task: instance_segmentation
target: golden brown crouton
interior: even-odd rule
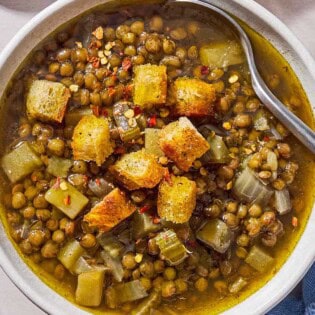
[[[67,105],[68,99],[70,98],[71,94],[68,88],[66,88],[63,84],[55,82],[44,80],[35,80],[31,85],[27,98],[26,104],[27,110],[27,114],[30,119],[37,119],[46,122],[54,122],[61,123],[63,120]]]
[[[98,118],[93,115],[85,116],[82,118],[74,129],[72,145],[74,159],[78,160],[95,161],[99,167],[113,151],[113,146],[110,140],[110,131],[109,127],[108,120],[102,117]]]
[[[134,104],[138,105],[143,108],[149,108],[155,105],[165,104],[166,100],[167,92],[167,81],[166,66],[161,66],[147,64],[145,65],[137,66],[134,70],[135,77],[134,78],[134,93],[133,98]]]
[[[168,221],[175,223],[184,223],[189,220],[196,205],[196,196],[197,192],[196,187],[196,183],[190,180],[185,177],[181,177],[171,176],[168,180],[164,180],[160,183],[159,188],[157,206],[158,213],[160,217]]]
[[[136,206],[127,198],[124,192],[117,188],[115,189],[105,196],[103,200],[94,206],[84,217],[84,221],[88,222],[89,226],[98,228],[100,231],[104,232],[108,231],[112,228],[131,215],[136,210]]]
[[[209,150],[210,146],[209,144],[186,117],[180,117],[179,120],[171,123],[161,130],[160,134],[159,143],[162,150],[168,158],[174,161],[177,166],[184,171],[188,171],[191,166],[196,159],[200,157]]]
[[[115,177],[119,181],[124,185],[127,189],[132,190],[143,188],[152,188],[156,186],[161,180],[165,173],[164,169],[156,160],[156,156],[148,153],[144,150],[138,151],[123,155],[122,158],[110,167],[110,171]]]
[[[196,117],[214,115],[214,103],[216,96],[214,87],[210,84],[198,79],[186,78],[182,77],[177,79],[174,83],[171,89],[171,97],[170,102],[174,102],[173,113],[175,115],[181,116]]]

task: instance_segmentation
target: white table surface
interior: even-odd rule
[[[315,28],[315,0],[257,0],[257,2],[264,6],[285,22],[315,57],[315,38],[313,31]],[[54,2],[53,0],[0,0],[0,52],[6,44],[23,25],[38,12]],[[0,315],[43,315],[46,314],[34,305],[15,287],[0,268]]]

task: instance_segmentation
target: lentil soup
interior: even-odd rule
[[[276,120],[259,100],[252,89],[247,66],[240,44],[230,28],[216,16],[197,9],[180,7],[169,9],[159,5],[138,5],[110,13],[105,8],[98,8],[63,27],[36,49],[16,74],[7,92],[2,164],[4,183],[2,220],[17,250],[37,275],[57,292],[93,314],[176,314],[205,313],[205,303],[211,314],[216,314],[238,303],[261,287],[276,273],[293,249],[305,226],[314,196],[314,188],[307,184],[314,179],[314,157],[293,138],[283,125]],[[268,41],[244,25],[253,43],[259,68],[270,88],[293,111],[313,128],[314,123],[310,107],[304,92],[291,68]]]

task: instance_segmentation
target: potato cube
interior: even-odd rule
[[[117,180],[121,182],[128,190],[134,190],[142,188],[152,188],[156,186],[161,180],[164,174],[164,169],[157,161],[155,155],[148,153],[144,150],[138,151],[123,155],[121,159],[117,161],[114,165],[110,167],[110,170]]]
[[[198,79],[195,79],[182,77],[177,79],[174,83],[171,89],[172,100],[175,102],[175,106],[173,107],[173,111],[174,115],[180,116],[197,117],[213,115],[214,113],[214,103],[216,98],[215,91],[214,87],[210,84]]]
[[[14,183],[22,179],[26,176],[31,173],[35,170],[43,165],[43,163],[39,156],[36,154],[28,142],[22,142],[22,143],[2,158],[1,165],[4,171],[12,183]]]
[[[131,215],[137,209],[126,196],[124,192],[117,188],[116,188],[105,196],[103,200],[94,206],[84,217],[84,221],[88,222],[89,226],[98,228],[100,231],[104,232],[108,231],[112,228]]]
[[[184,171],[188,171],[192,165],[194,161],[200,157],[209,150],[210,146],[209,144],[186,117],[180,117],[179,120],[171,123],[161,130],[160,134],[159,143],[162,150],[168,158],[174,161],[177,166]]]
[[[27,98],[26,102],[27,114],[30,119],[37,119],[46,122],[52,122],[61,123],[63,120],[69,97],[70,99],[71,94],[68,88],[66,88],[63,84],[55,82],[44,80],[35,80],[31,85]]]
[[[167,92],[167,81],[166,66],[161,66],[147,64],[145,65],[137,66],[134,70],[135,77],[134,78],[134,91],[133,100],[135,104],[143,108],[149,108],[156,105],[160,105],[165,104],[166,100]]]
[[[113,146],[110,140],[110,131],[109,127],[108,120],[102,117],[98,118],[93,115],[85,116],[82,118],[74,129],[72,145],[74,159],[77,160],[95,161],[99,167],[113,151]]]
[[[163,180],[160,185],[159,188],[157,206],[158,213],[160,217],[168,221],[175,223],[184,223],[189,220],[196,205],[196,193],[197,195],[196,183],[192,181],[185,177],[181,177],[171,176],[170,180]]]

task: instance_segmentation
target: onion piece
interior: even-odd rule
[[[290,212],[292,208],[289,191],[286,188],[280,191],[275,191],[275,205],[276,209],[280,215],[286,214],[286,213]]]
[[[278,167],[278,162],[277,155],[272,151],[268,151],[267,156],[267,163],[269,166],[271,171],[277,171]]]
[[[271,125],[270,127],[270,131],[276,140],[283,140],[283,136],[276,130],[275,126]]]
[[[121,282],[123,278],[124,272],[120,257],[117,257],[113,258],[109,253],[104,250],[104,251],[101,252],[101,256],[102,258],[105,262],[107,267],[109,267],[110,271],[117,282]]]
[[[115,188],[113,184],[110,182],[102,178],[98,178],[94,180],[90,180],[88,184],[89,189],[98,197],[102,198],[112,191]]]
[[[233,194],[241,200],[246,202],[253,203],[257,203],[263,205],[268,204],[268,203],[274,192],[274,191],[260,181],[255,175],[253,171],[246,167],[241,173],[235,182],[233,189]]]

